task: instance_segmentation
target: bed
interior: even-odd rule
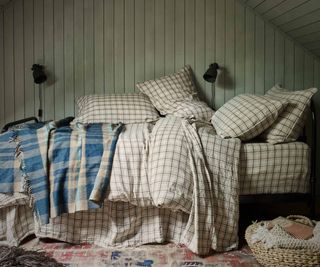
[[[229,112],[236,105],[232,102],[217,111],[213,120],[214,111],[194,96],[193,84],[190,80],[190,69],[187,67],[177,74],[178,78],[170,76],[156,81],[148,81],[137,86],[144,96],[129,95],[120,97],[85,96],[78,101],[79,112],[71,127],[75,128],[80,124],[124,122],[124,126],[117,138],[108,185],[101,207],[77,209],[76,200],[61,212],[53,211],[51,203],[49,223],[43,221],[31,207],[37,207],[25,193],[0,194],[0,238],[2,242],[17,246],[27,235],[34,234],[38,237],[51,238],[72,243],[88,242],[103,246],[134,246],[150,243],[172,242],[185,245],[197,254],[206,255],[213,251],[227,251],[237,247],[238,237],[239,201],[250,201],[250,197],[298,195],[312,197],[314,176],[312,172],[310,146],[305,142],[297,141],[274,143],[263,142],[258,139],[251,140],[253,131],[261,133],[271,125],[288,104],[287,101],[270,100],[276,109],[272,114],[269,101],[265,106],[266,110],[271,112],[269,117],[257,126],[257,122],[245,121],[256,128],[244,135],[234,131],[236,129],[242,130],[243,124],[227,129],[231,124],[232,114],[222,118],[223,108]],[[245,96],[239,98],[237,103],[242,105],[245,100],[264,101],[267,97]],[[174,90],[167,94],[158,91],[163,90],[162,83],[167,87],[174,85]],[[54,182],[49,178],[51,185],[49,197],[52,202]],[[50,148],[44,151],[44,155],[58,154]],[[131,104],[135,97],[139,98],[140,104]],[[49,146],[54,148],[52,139],[48,139]],[[309,101],[315,92],[313,89],[308,98]],[[145,94],[150,98],[152,105],[147,101]],[[111,110],[113,103],[118,104]],[[180,101],[171,101],[176,97]],[[166,99],[159,97],[166,94]]]

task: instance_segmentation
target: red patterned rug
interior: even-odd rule
[[[105,248],[90,244],[74,245],[63,243],[42,242],[37,239],[33,239],[22,246],[26,249],[31,250],[44,251],[57,260],[66,266],[75,267],[83,267],[88,266],[92,267],[103,266],[137,266],[150,267],[169,266],[176,267],[181,266],[196,267],[200,266],[211,267],[261,267],[254,258],[251,252],[247,247],[243,247],[241,250],[217,254],[204,258],[199,257],[183,246],[178,246],[174,244],[158,245],[145,245],[140,247],[130,248]]]

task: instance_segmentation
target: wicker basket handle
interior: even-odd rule
[[[314,226],[314,223],[308,218],[304,216],[300,215],[291,215],[286,217],[287,219],[295,221],[309,226]]]

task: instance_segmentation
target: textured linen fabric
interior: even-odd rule
[[[5,194],[0,193],[0,244],[4,244],[12,246],[17,246],[23,239],[32,234],[34,234],[34,218],[32,209],[29,206],[29,197],[25,194],[19,193],[15,193],[11,195]]]
[[[309,192],[310,180],[310,150],[307,144],[300,142],[292,142],[290,143],[286,143],[274,145],[269,143],[246,143],[241,145],[239,174],[240,176],[240,194],[246,195],[253,194],[264,194],[287,193],[305,193]]]
[[[159,114],[152,104],[147,96],[141,93],[125,93],[127,94],[92,95],[82,96],[77,100],[78,110],[78,114],[74,121],[74,122],[91,123],[131,123],[148,122],[157,120],[159,118]]]
[[[170,114],[174,113],[178,106],[177,102],[194,100],[198,100],[196,88],[194,84],[193,78],[192,71],[190,66],[186,66],[179,71],[173,74],[165,76],[155,80],[149,80],[141,83],[137,83],[136,86],[140,91],[149,96],[150,100],[159,112],[163,115]]]
[[[245,140],[249,140],[257,136],[272,124],[287,105],[287,100],[278,99],[272,99],[265,96],[252,95],[248,94],[243,94],[237,96],[230,100],[217,110],[213,116],[211,121],[216,130],[217,134],[225,138],[233,137],[233,138],[237,137],[244,141]]]
[[[304,90],[296,91],[290,91],[282,88],[278,85],[277,84],[266,93],[266,96],[276,100],[284,100],[288,101],[288,104],[284,111],[280,113],[276,121],[267,129],[262,133],[260,137],[268,142],[273,144],[285,142],[289,142],[297,140],[303,129],[305,123],[308,110],[312,96],[317,92],[317,88],[312,88]]]
[[[210,121],[214,113],[214,110],[209,107],[205,102],[192,100],[194,101],[185,101],[177,102],[177,106],[175,110],[172,114],[178,117],[185,118],[190,118],[203,121]]]
[[[64,214],[52,219],[48,225],[42,225],[36,220],[36,235],[44,237],[50,237],[69,242],[93,242],[100,245],[137,245],[145,243],[170,241],[184,244],[198,254],[208,254],[211,249],[222,251],[237,247],[238,215],[238,194],[239,190],[238,171],[240,148],[240,139],[224,139],[214,134],[213,127],[208,124],[196,124],[180,118],[171,116],[159,120],[155,125],[145,123],[138,127],[134,124],[126,126],[127,130],[120,134],[114,158],[114,162],[107,199],[103,208],[70,214]]]
[[[74,212],[78,210],[86,210],[90,208],[98,208],[100,203],[105,199],[105,189],[108,185],[112,166],[114,152],[116,147],[117,138],[123,127],[123,124],[95,124],[85,125],[78,123],[73,127],[65,126],[61,127],[57,127],[57,122],[52,121],[38,129],[32,125],[26,125],[22,128],[7,132],[0,136],[1,137],[13,134],[18,141],[14,142],[16,147],[13,150],[10,141],[7,147],[9,147],[7,153],[13,157],[2,157],[2,161],[7,161],[12,164],[11,168],[5,168],[2,174],[2,165],[0,171],[1,174],[0,185],[5,184],[4,189],[0,186],[0,192],[7,193],[13,193],[16,182],[20,180],[20,184],[24,184],[23,180],[27,180],[28,187],[35,200],[34,206],[37,215],[44,224],[49,222],[49,218],[57,216],[65,212]],[[11,192],[7,190],[8,180],[11,176],[15,177],[11,182]],[[14,154],[20,154],[18,159]],[[15,192],[22,192],[20,188]],[[5,171],[13,169],[9,173]],[[17,173],[16,169],[22,171]]]

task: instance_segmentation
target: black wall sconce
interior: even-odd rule
[[[210,83],[214,83],[216,80],[218,72],[219,66],[217,63],[212,63],[214,64],[210,64],[208,69],[203,76],[204,80]]]
[[[34,83],[39,84],[39,108],[38,113],[39,121],[43,120],[42,119],[43,114],[42,103],[42,95],[41,84],[44,83],[47,79],[47,77],[44,71],[44,66],[37,64],[33,64],[32,67],[34,82]]]

